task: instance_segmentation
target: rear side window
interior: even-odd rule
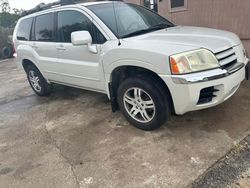
[[[29,41],[30,39],[31,26],[32,24],[33,18],[29,18],[27,19],[21,20],[17,31],[17,39],[20,40]]]
[[[38,41],[45,41],[50,42],[48,41],[53,41],[55,40],[54,23],[54,13],[50,13],[46,14],[39,16],[36,17],[35,28],[35,40]]]
[[[83,30],[87,31],[91,34],[92,38],[94,44],[101,44],[105,42],[106,40],[104,36],[101,33],[95,26],[85,15],[80,12],[76,11],[72,11],[70,10],[68,11],[64,11],[58,12],[58,29],[59,41],[62,42],[71,43],[71,33],[77,31],[83,31]]]

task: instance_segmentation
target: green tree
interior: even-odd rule
[[[15,9],[14,7],[13,12],[14,13],[9,12],[11,11],[11,9],[9,5],[9,1],[7,0],[0,0],[0,11],[1,9],[0,16],[0,26],[6,28],[13,28],[17,20],[19,19],[22,12],[22,10]]]
[[[11,10],[15,13],[13,14],[21,15],[22,12],[23,11],[16,8],[14,8]]]
[[[20,15],[8,13],[9,12],[3,12],[1,13],[0,14],[0,26],[6,28],[12,28],[15,24],[18,19],[19,19]]]
[[[1,9],[1,10],[3,13],[6,12],[10,12],[11,8],[10,9],[9,1],[7,0],[1,0],[1,5],[0,3]]]

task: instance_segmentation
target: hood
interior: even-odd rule
[[[189,46],[193,48],[204,48],[208,49],[214,53],[230,48],[230,47],[239,45],[241,42],[238,36],[233,33],[225,31],[207,28],[196,27],[180,26],[175,26],[177,27],[173,27],[149,33],[135,37],[129,38],[126,40],[140,40],[159,43],[180,45],[185,46]]]

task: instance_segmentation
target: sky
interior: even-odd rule
[[[44,3],[48,3],[58,1],[56,0],[9,0],[10,5],[11,9],[15,8],[27,10],[33,8],[39,4],[43,2]]]

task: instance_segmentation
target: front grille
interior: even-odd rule
[[[214,94],[220,90],[213,88],[215,87],[207,87],[209,88],[205,88],[200,91],[200,95],[199,100],[197,104],[199,105],[211,102],[212,101],[214,97],[218,97]]]
[[[224,69],[226,69],[232,66],[237,63],[237,57],[235,52],[233,48],[228,48],[228,49],[215,53],[215,55],[219,62],[220,66]]]

